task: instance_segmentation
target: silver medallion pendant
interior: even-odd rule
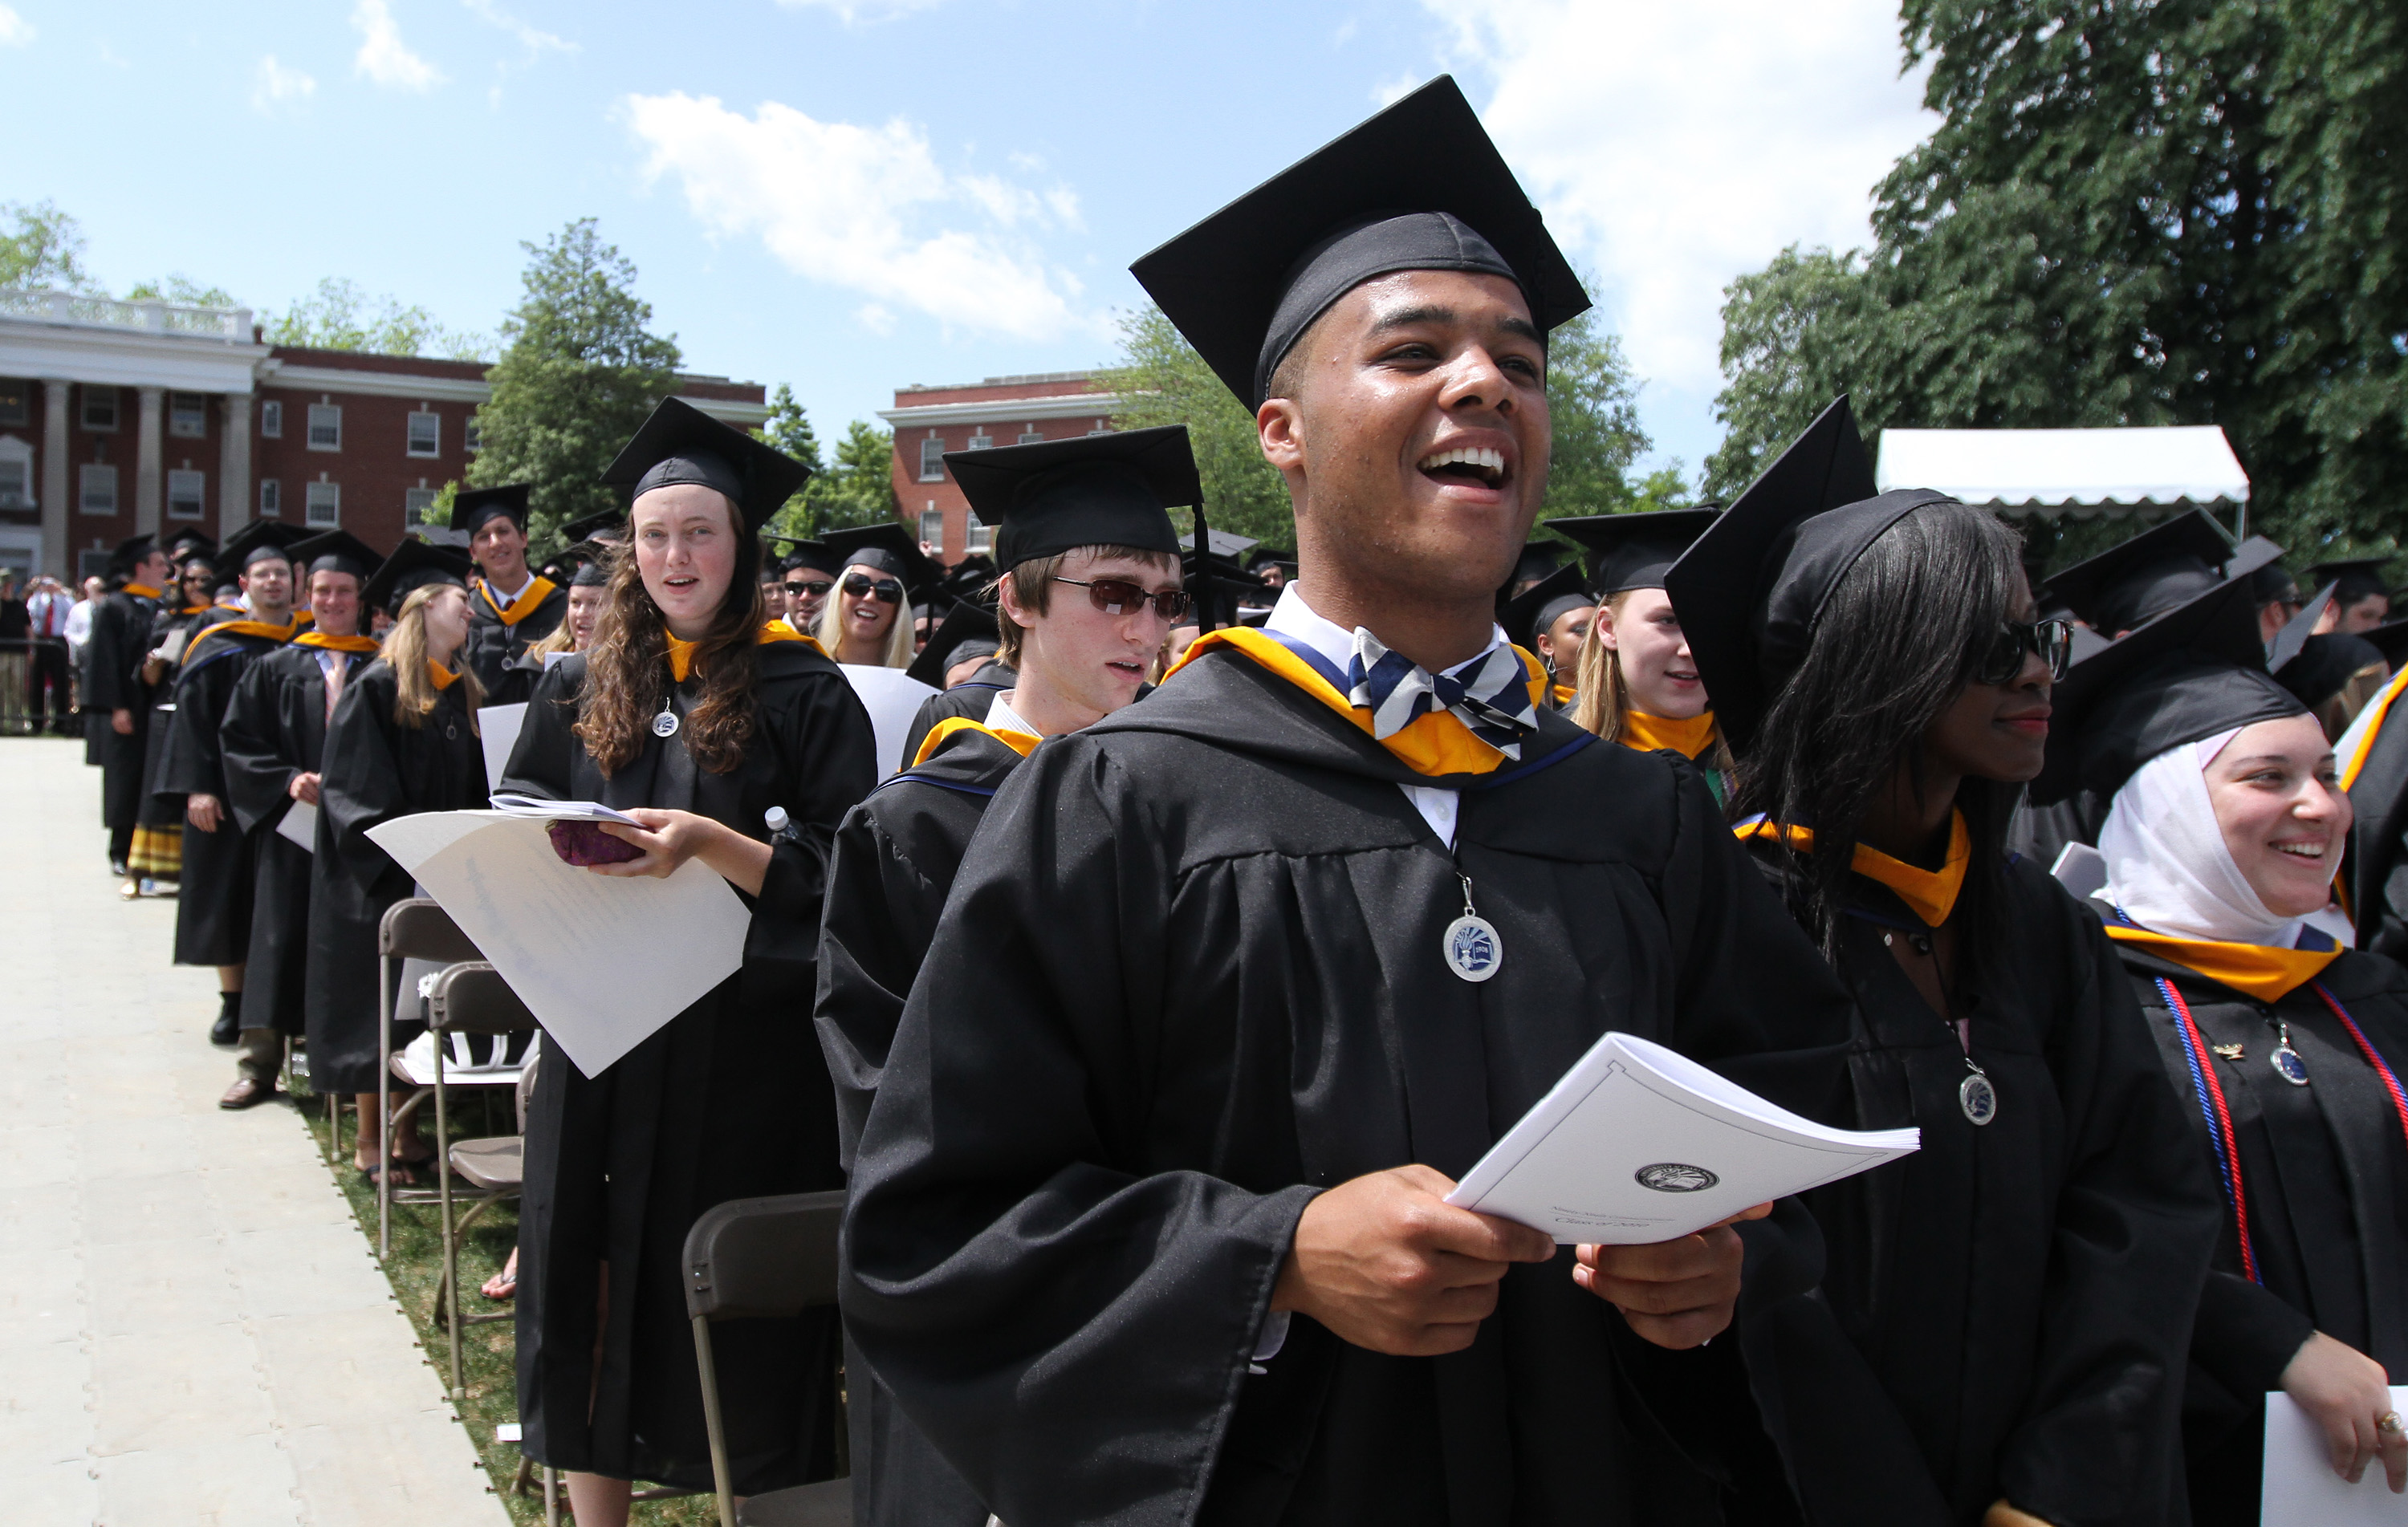
[[[2296,1087],[2307,1087],[2311,1081],[2302,1058],[2289,1045],[2286,1038],[2270,1056],[2270,1064],[2286,1081]]]
[[[1501,940],[1495,926],[1477,915],[1468,912],[1449,924],[1442,940],[1444,959],[1455,974],[1468,982],[1484,982],[1492,978],[1502,964]]]
[[[679,732],[681,724],[680,718],[671,710],[666,707],[652,721],[652,730],[656,736],[666,739]]]
[[[1985,1126],[1996,1118],[1999,1100],[1995,1088],[1985,1074],[1975,1072],[1964,1077],[1958,1089],[1959,1107],[1969,1121],[1977,1126]]]

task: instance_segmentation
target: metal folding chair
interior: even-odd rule
[[[738,1511],[733,1498],[723,1415],[715,1374],[710,1325],[716,1320],[792,1316],[837,1303],[838,1231],[846,1194],[835,1191],[728,1202],[702,1215],[689,1232],[684,1248],[687,1304],[693,1323],[721,1527],[850,1527],[853,1519],[851,1480],[840,1478],[752,1496]],[[838,1460],[847,1457],[839,1411]]]
[[[380,1149],[386,1156],[377,1174],[379,1199],[379,1260],[389,1259],[392,1196],[390,1157],[393,1122],[391,1054],[397,988],[394,963],[410,958],[444,964],[482,960],[481,953],[434,900],[409,897],[389,906],[380,922]],[[330,1127],[330,1137],[338,1153],[339,1103],[329,1110],[337,1127]]]
[[[451,1034],[505,1035],[535,1031],[539,1023],[489,963],[472,962],[452,964],[436,977],[429,1003],[429,1028],[438,1037],[434,1049],[434,1093],[437,1114],[438,1177],[444,1263],[437,1297],[448,1335],[452,1399],[466,1399],[460,1340],[462,1325],[511,1320],[510,1313],[469,1315],[463,1312],[458,1281],[458,1247],[466,1228],[487,1206],[520,1193],[523,1177],[523,1135],[518,1135],[453,1141],[450,1135],[445,1059]],[[480,1196],[455,1221],[453,1182],[455,1175],[478,1190]]]

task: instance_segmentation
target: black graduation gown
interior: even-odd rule
[[[463,688],[456,682],[440,692],[437,707],[415,727],[395,721],[396,685],[391,667],[380,659],[351,673],[327,729],[322,760],[320,811],[311,866],[305,1026],[313,1091],[335,1095],[376,1092],[384,1060],[379,1046],[379,927],[385,909],[412,893],[413,879],[367,837],[367,828],[416,812],[480,808],[487,804],[485,766]],[[393,1038],[397,1048],[415,1035],[416,1023],[396,1021]]]
[[[108,594],[95,611],[85,656],[87,682],[84,703],[92,713],[103,775],[103,822],[114,832],[129,833],[138,821],[142,802],[151,693],[139,674],[143,660],[150,649],[150,635],[159,608],[158,600],[120,590]],[[112,724],[112,712],[121,709],[130,711],[134,727],[131,735],[118,735]]]
[[[958,716],[983,723],[997,693],[1013,689],[1017,681],[1015,671],[992,659],[961,684],[925,698],[915,715],[906,737],[902,758],[907,766],[915,758],[927,734],[944,720]]]
[[[241,678],[259,659],[283,646],[286,638],[234,630],[219,630],[202,639],[186,653],[175,676],[173,705],[156,793],[180,819],[189,795],[207,792],[227,805],[230,793],[222,751],[222,724]],[[250,950],[258,835],[228,812],[214,832],[204,832],[187,822],[181,836],[181,864],[175,939],[177,963],[224,966],[243,963]]]
[[[1618,1523],[1715,1520],[1714,1448],[1756,1439],[1734,1342],[1675,1354],[1641,1343],[1612,1308],[1570,1282],[1569,1256],[1512,1269],[1472,1349],[1435,1361],[1374,1355],[1299,1316],[1259,1377],[1248,1368],[1297,1218],[1317,1190],[1414,1161],[1457,1177],[1610,1027],[1672,1044],[1787,1106],[1827,1118],[1842,1108],[1845,996],[1736,847],[1696,773],[1681,761],[1613,748],[1546,712],[1517,766],[1426,781],[1313,698],[1234,651],[1206,652],[1145,702],[1039,749],[1001,788],[966,857],[884,1067],[853,1174],[842,1295],[850,1333],[907,1412],[1007,1523]],[[1820,1263],[1811,1221],[1793,1205],[1746,1229],[1755,1298],[1811,1284]],[[1502,938],[1502,968],[1484,985],[1456,979],[1441,960],[1441,933],[1464,909],[1458,868]],[[1457,847],[1450,853],[1397,785],[1461,787]]]
[[[567,607],[566,589],[557,585],[514,623],[504,623],[487,586],[480,579],[470,593],[471,624],[463,661],[484,688],[484,703],[498,705],[523,703],[533,693],[532,675],[511,667],[533,644],[551,635],[566,618]]]
[[[2053,869],[2065,848],[2076,843],[2095,848],[2113,801],[2087,791],[2078,791],[2065,800],[2044,806],[2026,801],[2018,806],[2009,830],[2008,848],[2045,871]]]
[[[2349,779],[2348,792],[2354,811],[2344,872],[2358,948],[2385,954],[2395,960],[2408,960],[2408,854],[2403,854],[2403,833],[2408,833],[2408,704],[2389,704],[2366,744],[2362,762]]]
[[[294,645],[264,655],[251,664],[236,686],[219,734],[228,800],[236,820],[254,842],[257,860],[241,1018],[245,1029],[269,1028],[287,1035],[304,1034],[312,853],[277,831],[293,801],[288,790],[295,775],[320,771],[325,744],[325,684],[316,648]],[[356,676],[374,657],[351,654],[346,676]]]
[[[2132,945],[2117,945],[2168,1076],[2181,1098],[2193,1150],[2203,1163],[2214,1161],[2213,1136],[2197,1098],[2186,1045],[2156,980],[2170,978],[2200,1024],[2239,1141],[2243,1192],[2262,1286],[2245,1276],[2233,1218],[2226,1210],[2194,1335],[2184,1423],[2194,1520],[2205,1527],[2258,1522],[2265,1398],[2310,1333],[2320,1330],[2384,1363],[2393,1383],[2408,1382],[2408,1143],[2386,1087],[2311,984],[2268,1005]],[[2349,950],[2318,978],[2399,1076],[2408,1076],[2408,973],[2387,957]],[[2287,1021],[2292,1047],[2305,1062],[2311,1085],[2295,1088],[2270,1066],[2277,1032],[2273,1018]],[[2215,1046],[2240,1046],[2238,1059],[2214,1054]]]
[[[681,1263],[684,1236],[703,1211],[725,1200],[840,1188],[833,1094],[809,1023],[829,843],[838,822],[876,782],[874,735],[867,713],[836,664],[800,641],[762,644],[754,739],[736,771],[711,776],[693,764],[683,728],[607,779],[570,732],[587,670],[581,655],[542,676],[506,774],[505,788],[550,798],[686,809],[766,839],[765,812],[782,806],[797,836],[779,843],[751,917],[743,968],[605,1071],[590,1079],[556,1051],[540,1067],[529,1111],[516,1306],[518,1395],[526,1455],[549,1465],[709,1490],[712,1477]],[[725,1322],[716,1334],[717,1372],[736,1492],[747,1494],[833,1477],[837,1320],[825,1310],[800,1320]],[[609,1263],[610,1301],[597,1388],[594,1363],[597,1264]],[[674,687],[660,674],[681,717],[699,692],[700,675]]]
[[[846,816],[836,835],[822,934],[815,1022],[837,1097],[841,1164],[849,1171],[912,982],[919,972],[964,853],[989,803],[1023,755],[983,729],[954,731],[925,763],[890,778]],[[852,1361],[847,1371],[855,1521],[867,1527],[983,1527],[989,1508],[895,1404],[891,1393],[863,1361]]]
[[[1975,1127],[1958,1105],[1968,1067],[1955,1030],[1927,1004],[1883,941],[1925,927],[1887,888],[1856,876],[1840,960],[1861,1018],[1851,1063],[1858,1129],[1920,1128],[1918,1153],[1807,1194],[1826,1235],[1828,1264],[1820,1294],[1761,1311],[1742,1333],[1751,1355],[1781,1372],[1787,1449],[1813,1520],[1879,1527],[1973,1522],[2000,1496],[2049,1521],[2134,1527],[2183,1522],[2176,1453],[2184,1350],[2214,1234],[2214,1187],[2185,1139],[2179,1102],[2166,1084],[2114,956],[2096,922],[2028,860],[2002,866],[2006,955],[1959,1011],[1999,1100],[1992,1122]],[[1762,841],[1753,849],[1764,861],[1789,850]]]
[[[177,696],[182,654],[169,665],[158,683],[150,687],[150,712],[144,735],[145,743],[142,796],[136,821],[145,828],[180,830],[185,825],[182,798],[164,793],[168,744],[178,706]],[[244,611],[204,607],[180,610],[161,609],[153,619],[145,651],[158,650],[179,631],[188,643],[207,627],[228,620],[244,619]],[[160,872],[165,878],[178,878],[174,865]]]

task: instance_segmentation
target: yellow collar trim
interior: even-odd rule
[[[142,598],[158,599],[162,597],[163,592],[160,588],[130,582],[122,586],[122,592]]]
[[[1312,665],[1269,634],[1252,627],[1229,627],[1200,635],[1164,678],[1166,682],[1204,652],[1222,647],[1232,649],[1261,667],[1293,684],[1370,736],[1373,723],[1369,710],[1355,706]],[[1506,756],[1478,737],[1452,712],[1433,710],[1379,743],[1409,768],[1425,777],[1495,772]],[[1524,664],[1533,706],[1541,705],[1549,682],[1538,660],[1518,647],[1513,649]]]
[[[812,635],[797,632],[781,621],[765,623],[757,636],[758,643],[801,642],[824,656],[827,655],[824,647]]]
[[[292,640],[301,626],[296,620],[288,619],[283,624],[272,624],[248,620],[223,621],[202,629],[187,643],[183,650],[182,663],[189,663],[193,655],[209,636],[222,633],[262,637],[281,643]]]
[[[1947,920],[1961,891],[1971,862],[1970,831],[1961,811],[1953,812],[1949,845],[1942,869],[1927,872],[1860,842],[1856,845],[1850,869],[1888,888],[1928,927],[1940,927]],[[1812,851],[1814,840],[1813,829],[1792,824],[1781,835],[1789,847],[1799,851]],[[1742,838],[1772,836],[1775,830],[1770,822],[1760,818],[1734,826],[1735,835]]]
[[[496,602],[492,585],[480,577],[477,581],[479,592],[505,626],[512,626],[532,613],[558,586],[538,574],[516,599],[506,609]]]
[[[380,645],[372,637],[362,635],[336,635],[321,631],[312,630],[295,638],[294,645],[362,655],[375,654],[380,650]]]
[[[935,755],[948,739],[966,732],[982,733],[998,740],[1024,758],[1028,757],[1043,739],[1038,735],[1009,729],[992,728],[966,717],[951,717],[941,721],[929,732],[909,767],[917,767]]]
[[[458,678],[458,674],[447,668],[439,663],[430,658],[427,662],[430,678],[437,691],[448,690]]]
[[[2344,951],[2341,949],[2305,950],[2181,938],[2111,922],[2105,928],[2111,939],[2145,949],[2218,983],[2267,1003],[2277,1001],[2315,978]]]
[[[665,630],[664,634],[667,644],[667,657],[675,681],[681,683],[688,678],[698,648],[698,642],[681,640]]]
[[[1663,718],[1634,710],[1625,712],[1620,740],[1624,746],[1639,750],[1670,749],[1695,761],[1713,747],[1717,736],[1713,714],[1710,709],[1689,719]]]
[[[1551,682],[1550,692],[1553,706],[1559,710],[1573,704],[1577,698],[1577,691],[1575,687],[1559,682]]]
[[[2357,749],[2349,758],[2342,762],[2341,785],[2345,792],[2351,787],[2361,771],[2382,729],[2387,711],[2408,683],[2408,666],[2403,666],[2401,672],[2391,678],[2370,704]]]

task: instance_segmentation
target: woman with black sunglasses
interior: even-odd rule
[[[1850,1062],[1857,1128],[1919,1127],[1922,1149],[1899,1163],[1806,1194],[1828,1243],[1822,1290],[1747,1313],[1741,1339],[1811,1520],[1895,1523],[2156,1523],[2182,1520],[2177,1423],[2185,1348],[2215,1227],[2212,1188],[2101,931],[2038,866],[2008,856],[2003,839],[2023,783],[2040,772],[2069,634],[2058,622],[2034,623],[2014,534],[1991,515],[1926,490],[1875,495],[1844,406],[1838,406],[1684,555],[1666,581],[1736,762],[1732,808],[1760,867],[1855,995],[1858,1016]]]
[[[842,548],[845,563],[821,615],[815,636],[839,664],[908,669],[915,654],[914,632],[908,606],[910,585],[921,580],[905,548],[882,544],[888,536]],[[894,540],[903,539],[898,527],[879,526],[876,531],[895,530]],[[826,538],[833,546],[844,533],[838,532]]]

